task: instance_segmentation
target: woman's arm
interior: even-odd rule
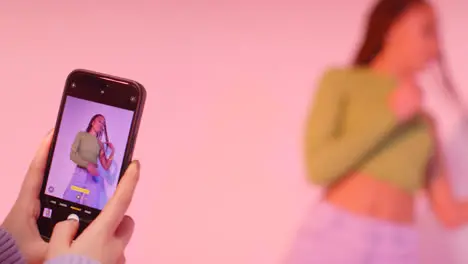
[[[13,238],[7,231],[2,228],[0,228],[0,263],[17,264],[22,264],[26,263],[17,246]]]
[[[386,139],[397,125],[396,117],[393,114],[390,109],[381,111],[379,120],[368,120],[373,123],[368,129],[354,134],[343,134],[339,129],[346,110],[347,98],[345,91],[348,73],[340,70],[331,70],[325,74],[320,83],[313,107],[307,124],[306,133],[306,162],[309,173],[309,178],[313,183],[321,185],[328,185],[338,180],[338,179],[357,167],[360,163],[364,161],[368,154],[384,140]],[[369,111],[374,111],[374,109],[369,109]]]
[[[11,235],[7,232],[4,229],[0,228],[0,264],[26,264],[26,262],[18,248],[15,241]],[[100,264],[100,262],[93,260],[83,256],[77,255],[64,255],[48,261],[47,260],[46,264]]]
[[[448,172],[445,165],[445,161],[441,150],[436,131],[436,128],[432,120],[428,118],[428,121],[432,127],[433,134],[436,144],[435,153],[428,167],[426,186],[428,197],[432,208],[435,214],[442,224],[448,228],[455,228],[463,224],[468,224],[468,201],[459,201],[454,197],[452,188],[449,181]]]
[[[47,261],[43,264],[101,264],[101,262],[87,258],[87,257],[79,255],[73,255],[69,254],[67,255],[63,255]]]
[[[112,160],[107,158],[105,154],[105,152],[106,151],[102,150],[101,149],[99,157],[102,167],[106,170],[108,170],[110,167],[112,163]]]
[[[82,133],[78,133],[76,136],[74,141],[71,147],[70,155],[70,159],[76,164],[81,167],[86,168],[88,167],[89,162],[85,160],[80,156],[78,152],[81,141]]]
[[[114,154],[114,148],[112,144],[108,143],[108,145],[111,149],[111,153],[108,158],[106,155],[106,151],[104,150],[104,146],[102,142],[100,144],[101,147],[100,154],[99,156],[102,167],[106,170],[108,170],[112,164],[112,162]]]
[[[434,161],[431,163],[431,167],[428,171],[428,181],[426,189],[432,209],[439,220],[446,228],[455,228],[468,223],[468,201],[460,201],[455,198],[451,187],[449,181],[447,170],[444,168],[443,163],[440,158],[436,161],[434,157]]]

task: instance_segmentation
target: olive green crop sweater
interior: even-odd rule
[[[395,117],[388,106],[389,95],[396,87],[396,81],[367,68],[351,68],[347,69],[333,69],[326,72],[320,81],[312,109],[307,122],[305,155],[309,179],[316,184],[327,186],[339,180],[352,172],[361,172],[411,192],[420,188],[424,181],[427,165],[433,153],[433,142],[429,125],[423,117],[419,116],[404,125],[398,125]]]

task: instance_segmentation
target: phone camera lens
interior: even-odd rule
[[[72,88],[76,88],[76,83],[73,82],[71,85]]]
[[[109,84],[105,83],[102,83],[100,89],[100,93],[102,96],[109,87]]]
[[[130,99],[131,102],[135,102],[136,101],[136,97],[135,96],[131,96]]]

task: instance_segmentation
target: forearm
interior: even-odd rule
[[[26,263],[16,244],[15,240],[13,238],[7,231],[2,228],[0,228],[0,263],[15,264],[22,264]]]
[[[106,159],[105,163],[103,163],[103,167],[106,171],[107,170],[110,168],[111,162],[111,161]]]
[[[468,201],[456,201],[458,202],[453,202],[449,205],[433,205],[433,209],[437,217],[441,224],[447,228],[451,229],[458,228],[461,226],[468,224]]]
[[[70,160],[74,162],[77,165],[81,167],[86,168],[88,166],[89,162],[85,160],[76,152],[72,151],[70,154]]]
[[[380,119],[369,123],[369,127],[353,135],[347,134],[322,142],[318,142],[310,147],[306,151],[306,161],[309,172],[309,177],[312,182],[316,184],[325,185],[331,184],[352,170],[356,169],[371,156],[373,152],[391,136],[393,131],[397,128],[397,120],[389,110],[382,110]],[[313,133],[313,127],[310,132]]]
[[[429,181],[428,184],[428,196],[431,203],[431,207],[440,222],[447,228],[456,228],[468,224],[468,200],[460,200],[455,198],[448,180],[445,169],[441,169],[440,164],[433,162],[430,165],[428,172],[429,172],[428,177]],[[435,163],[438,166],[434,166]]]
[[[100,157],[100,161],[102,166],[105,170],[108,170],[110,167],[112,163],[112,154],[110,155],[108,159],[103,153]]]
[[[350,172],[359,168],[360,165],[373,155],[373,152],[385,142],[398,126],[397,118],[387,104],[384,97],[381,103],[368,104],[370,108],[358,115],[364,115],[368,113],[368,117],[360,116],[355,120],[346,120],[354,113],[349,113],[352,97],[348,96],[351,89],[361,89],[353,86],[365,86],[370,84],[358,82],[350,85],[349,72],[338,70],[330,70],[324,74],[319,84],[312,110],[307,123],[305,149],[306,164],[308,172],[308,177],[311,182],[321,185],[327,185],[331,184]],[[355,128],[344,127],[347,123],[351,124]]]
[[[463,225],[467,225],[468,223],[468,201],[458,201],[456,205],[455,211],[457,214],[457,218],[458,218],[456,222],[457,226]]]
[[[14,239],[7,231],[0,227],[0,263],[11,264],[27,264],[21,253]],[[45,264],[101,264],[100,262],[93,260],[83,256],[77,255],[65,255],[46,261]]]
[[[77,134],[73,143],[71,147],[70,154],[70,160],[74,162],[77,165],[81,167],[85,168],[88,166],[89,162],[83,159],[79,154],[80,144],[81,146],[82,141],[83,133],[81,132]]]

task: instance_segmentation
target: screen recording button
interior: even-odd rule
[[[79,215],[74,214],[70,214],[67,218],[67,220],[74,220],[79,222],[80,220],[78,216]]]

